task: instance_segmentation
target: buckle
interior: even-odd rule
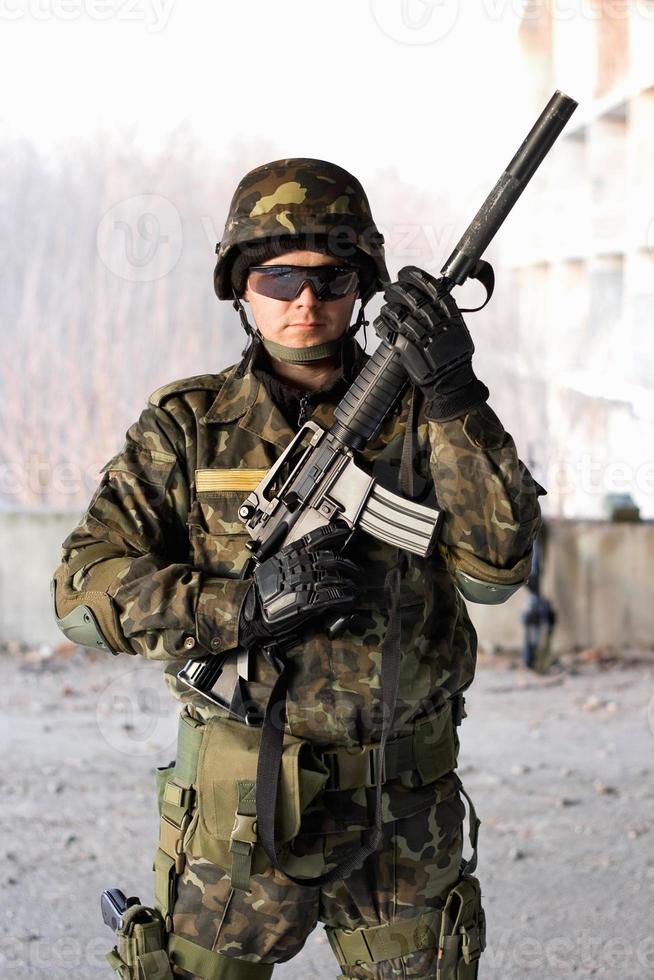
[[[256,816],[249,816],[237,812],[235,816],[235,822],[230,837],[231,842],[237,841],[248,846],[251,852],[257,840],[257,829]]]
[[[371,964],[375,962],[375,958],[366,938],[366,929],[354,929],[325,927],[328,939],[340,966]]]
[[[385,766],[379,745],[365,745],[354,751],[346,748],[325,752],[321,755],[321,759],[329,771],[328,777],[325,786],[325,790],[338,790],[355,789],[365,787],[372,787],[385,780]]]

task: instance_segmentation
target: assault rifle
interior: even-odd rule
[[[396,349],[382,340],[336,407],[332,426],[328,429],[308,419],[260,483],[245,499],[237,512],[251,538],[247,546],[258,564],[315,528],[339,519],[345,521],[352,530],[361,529],[382,541],[425,558],[435,545],[440,516],[439,512],[384,488],[362,467],[355,454],[375,437],[409,383]],[[557,89],[442,267],[436,292],[442,297],[469,278],[478,278],[486,288],[488,301],[493,289],[492,267],[480,258],[578,105],[574,100]],[[207,695],[220,674],[219,658],[189,661],[178,676],[185,684]],[[285,465],[291,472],[278,489],[273,488]],[[348,616],[336,619],[328,628],[334,636]]]

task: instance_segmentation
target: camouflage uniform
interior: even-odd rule
[[[221,738],[227,733],[227,712],[184,687],[175,676],[190,655],[224,654],[238,647],[239,613],[251,580],[242,577],[250,554],[237,507],[291,441],[295,431],[265,384],[265,358],[255,343],[253,356],[220,372],[175,381],[153,392],[139,419],[128,430],[125,445],[103,468],[101,481],[82,520],[63,543],[62,561],[56,572],[56,609],[60,618],[84,605],[96,618],[111,649],[165,661],[165,678],[173,695],[185,704],[180,717],[202,746],[189,770],[161,771],[162,836],[155,860],[155,903],[166,918],[170,956],[176,975],[267,979],[274,964],[294,957],[318,921],[324,922],[345,977],[437,977],[435,919],[461,872],[464,807],[455,768],[458,745],[453,710],[474,677],[477,638],[453,578],[458,569],[486,583],[509,584],[528,578],[532,542],[540,522],[537,487],[517,456],[513,441],[487,404],[449,422],[436,422],[418,413],[414,465],[416,500],[445,512],[437,550],[429,558],[410,557],[403,570],[400,594],[402,645],[400,681],[390,745],[416,747],[416,731],[427,732],[433,751],[419,761],[386,770],[383,795],[383,838],[379,849],[346,878],[321,888],[298,886],[255,851],[248,890],[234,886],[217,828],[220,821]],[[387,570],[398,561],[398,549],[357,532],[345,552],[364,570],[356,619],[334,640],[316,627],[289,654],[294,670],[286,704],[286,732],[309,742],[318,759],[338,761],[339,778],[304,801],[298,831],[284,846],[282,866],[293,875],[312,876],[336,864],[371,825],[375,777],[340,778],[381,738],[380,648],[389,619],[384,586]],[[339,227],[357,205],[370,234],[356,240],[374,266],[378,289],[386,274],[381,243],[360,185],[338,167],[322,180],[312,162],[301,160],[294,181],[282,180],[289,170],[254,171],[245,196],[234,200],[214,283],[221,299],[231,296],[224,258],[238,239],[302,230],[302,220],[343,240]],[[396,492],[410,399],[408,393],[359,455],[381,484]],[[342,347],[341,376],[304,399],[311,418],[329,428],[335,406],[368,356],[350,335]],[[277,675],[271,663],[254,655],[248,695],[263,709]],[[397,930],[410,921],[412,940],[400,950],[375,929],[389,922]],[[440,962],[438,977],[473,978],[477,966],[446,971]]]
[[[198,476],[205,470],[266,471],[295,434],[250,366],[235,365],[221,372],[177,381],[157,390],[128,434],[124,448],[103,467],[103,478],[82,520],[63,543],[63,561],[57,572],[60,613],[76,602],[111,608],[111,641],[115,649],[165,661],[166,681],[194,718],[205,721],[224,712],[181,686],[175,675],[190,653],[221,652],[236,646],[239,610],[250,581],[238,578],[249,554],[237,508],[245,492],[198,490]],[[399,734],[472,683],[477,639],[451,574],[456,566],[491,583],[523,580],[529,573],[531,541],[540,521],[536,487],[516,455],[515,444],[486,405],[457,420],[440,424],[418,416],[417,485],[424,503],[437,504],[446,512],[439,549],[429,558],[412,557],[401,587],[403,642],[401,676],[395,730]],[[461,853],[463,808],[454,771],[426,782],[413,770],[388,781],[384,789],[385,848],[347,879],[320,893],[293,885],[271,868],[252,878],[252,892],[230,892],[228,872],[188,851],[173,914],[175,933],[226,954],[269,963],[286,960],[296,953],[318,918],[331,925],[351,928],[374,925],[439,906],[458,874]],[[297,667],[287,702],[288,730],[323,748],[361,745],[379,738],[379,650],[387,616],[382,589],[386,570],[397,558],[397,550],[359,533],[347,551],[365,571],[356,625],[333,641],[318,630],[292,652]],[[304,813],[301,834],[288,857],[295,872],[312,873],[308,853],[324,859],[348,844],[370,821],[367,804],[370,788],[326,791]],[[381,482],[395,490],[409,402],[408,395],[362,455]],[[349,969],[349,977],[429,976],[434,970],[434,949]],[[347,381],[342,380],[319,396],[311,417],[328,427]],[[264,703],[274,679],[273,667],[257,657],[250,695]],[[367,358],[354,339],[349,341],[353,371]]]

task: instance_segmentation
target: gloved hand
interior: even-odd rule
[[[422,390],[426,400],[426,416],[436,421],[446,421],[463,415],[471,409],[485,402],[489,394],[488,388],[475,376],[472,366],[473,342],[454,299],[448,295],[439,299],[436,289],[436,280],[428,273],[413,266],[406,266],[399,272],[398,281],[386,288],[384,295],[386,302],[373,325],[378,335],[399,352],[402,364],[412,382]]]
[[[305,623],[328,611],[341,612],[352,608],[356,597],[356,582],[352,576],[358,576],[360,570],[356,564],[336,554],[352,531],[342,520],[313,530],[258,565],[253,574],[254,581],[243,603],[239,625],[239,645],[248,648],[257,643],[273,640],[288,642],[300,638]]]

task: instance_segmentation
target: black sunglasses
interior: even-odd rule
[[[358,285],[358,271],[350,267],[342,267],[330,265],[307,267],[292,265],[274,265],[270,266],[254,266],[249,269],[248,284],[250,289],[261,295],[280,300],[292,300],[301,292],[308,281],[317,299],[323,301],[328,301],[343,297],[355,291]]]

